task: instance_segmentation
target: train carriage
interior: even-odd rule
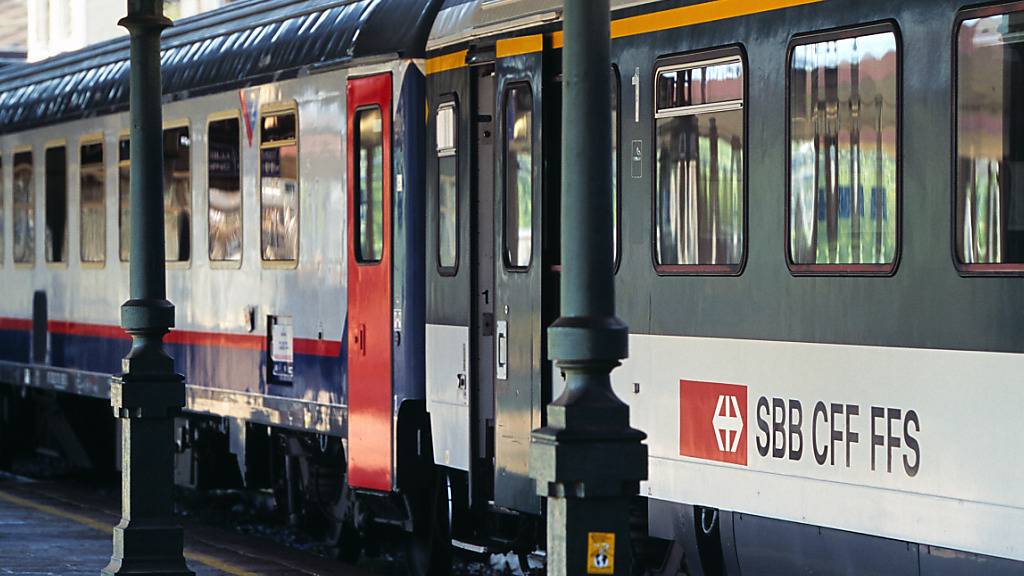
[[[335,532],[354,515],[407,518],[406,505],[390,503],[403,469],[417,466],[418,453],[399,449],[423,427],[422,147],[424,125],[422,47],[438,5],[430,0],[347,1],[251,0],[181,22],[163,34],[164,193],[168,296],[177,306],[177,327],[167,338],[168,350],[188,382],[186,415],[178,420],[178,481],[189,485],[273,487],[288,514],[326,517]],[[90,448],[93,426],[109,428],[109,408],[90,421],[82,414],[102,403],[69,403],[68,397],[109,398],[109,380],[129,348],[116,311],[127,298],[129,181],[128,42],[126,37],[9,71],[0,89],[0,381],[33,393],[30,399],[52,405],[47,414],[58,446],[80,465],[107,465],[114,454],[105,440]],[[16,394],[5,394],[4,453],[13,446],[29,410]],[[372,512],[347,509],[339,502],[343,486],[390,504]]]
[[[630,357],[611,374],[617,394],[631,405],[632,424],[648,433],[649,472],[636,507],[637,570],[666,574],[775,573],[1015,574],[1024,570],[1017,407],[1021,404],[1021,252],[1019,112],[1021,3],[776,0],[612,0],[612,59],[614,240],[618,313],[630,328]],[[562,377],[547,357],[546,327],[558,316],[561,135],[561,3],[556,0],[243,0],[199,19],[186,20],[164,34],[164,191],[168,294],[179,312],[167,344],[187,382],[188,407],[178,423],[178,481],[189,485],[273,488],[284,511],[325,523],[339,555],[351,558],[384,526],[408,531],[412,573],[445,573],[451,547],[528,554],[544,544],[544,508],[529,471],[530,432],[544,424],[544,407],[562,392]],[[45,418],[51,441],[76,464],[108,464],[110,443],[94,445],[97,425],[112,426],[103,401],[128,345],[115,312],[127,296],[128,186],[127,43],[123,38],[11,71],[0,87],[0,461],[32,418]]]
[[[648,529],[643,550],[665,553],[675,574],[681,557],[688,573],[1019,573],[1022,569],[1020,502],[1011,479],[1021,477],[1013,410],[1020,405],[1020,313],[1013,303],[1020,295],[1014,174],[1018,116],[1009,104],[1021,81],[1017,71],[1019,3],[974,7],[955,2],[612,2],[614,237],[618,312],[630,329],[630,358],[611,374],[616,391],[631,407],[633,426],[648,433],[649,479],[641,484]],[[558,316],[561,35],[559,2],[448,2],[443,5],[428,41],[427,252],[426,385],[436,461],[467,494],[459,503],[476,520],[453,524],[454,538],[474,538],[482,516],[515,511],[528,518],[541,509],[525,458],[531,430],[544,425],[544,407],[560,390],[560,376],[548,360],[543,329]]]

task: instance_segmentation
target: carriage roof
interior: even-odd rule
[[[242,0],[192,18],[183,19],[164,32],[162,45],[163,91],[165,99],[178,99],[289,78],[297,75],[341,66],[366,57],[394,55],[405,57],[420,56],[440,0]],[[38,62],[14,66],[0,73],[0,132],[8,133],[48,124],[125,110],[128,106],[129,68],[129,38],[125,36]]]
[[[435,50],[454,45],[462,44],[484,36],[498,35],[537,25],[561,21],[563,0],[445,0],[431,30],[427,45],[427,50]],[[652,3],[657,0],[611,0],[611,7],[613,11]]]

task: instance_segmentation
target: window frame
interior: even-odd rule
[[[165,262],[167,269],[189,270],[195,257],[195,234],[196,230],[195,219],[195,197],[196,193],[195,180],[195,169],[197,165],[195,161],[195,141],[190,118],[184,118],[164,122],[161,131],[161,139],[167,131],[183,128],[187,130],[190,143],[188,155],[189,161],[189,224],[190,228],[188,232],[189,238],[189,258],[185,260],[167,260],[165,255]],[[164,151],[163,160],[164,168],[166,172],[166,151]],[[165,245],[167,240],[165,227]]]
[[[302,256],[302,181],[300,133],[301,127],[297,102],[291,100],[268,103],[260,106],[257,115],[257,125],[254,135],[256,139],[257,166],[256,179],[256,194],[258,198],[258,250],[261,267],[268,269],[297,269]],[[262,224],[263,200],[262,150],[266,148],[278,148],[292,145],[296,147],[297,212],[296,225],[296,252],[294,260],[269,260],[263,257],[263,228]],[[269,116],[287,115],[292,114],[295,119],[295,138],[291,140],[276,141],[264,144],[263,139],[263,119]]]
[[[42,182],[43,192],[42,196],[43,204],[43,259],[48,269],[68,269],[70,262],[70,255],[73,251],[71,239],[71,187],[68,182],[70,177],[70,155],[68,151],[67,138],[57,138],[45,142],[42,156],[43,168],[42,172],[43,178]],[[65,214],[64,221],[64,234],[65,238],[62,256],[63,260],[50,260],[46,248],[47,218],[49,210],[47,187],[49,177],[47,167],[47,156],[49,151],[58,148],[64,148],[64,205]]]
[[[612,62],[610,73],[610,82],[615,91],[616,97],[612,107],[615,113],[612,128],[616,137],[613,143],[614,148],[613,153],[614,172],[615,176],[613,182],[613,204],[612,208],[614,221],[613,232],[613,276],[618,274],[622,260],[622,232],[623,228],[622,189],[623,173],[622,148],[622,88],[621,77],[618,65]]]
[[[17,146],[12,150],[10,168],[11,174],[12,252],[12,259],[16,269],[34,269],[38,260],[38,236],[37,218],[39,211],[39,197],[36,176],[38,171],[35,162],[37,158],[34,145],[30,144]],[[14,258],[14,247],[15,243],[14,226],[16,203],[14,197],[14,181],[17,156],[25,153],[29,154],[32,171],[32,185],[30,190],[31,200],[30,206],[32,210],[33,248],[30,261],[19,261]]]
[[[788,43],[784,62],[785,90],[785,124],[784,131],[785,165],[784,223],[783,246],[786,263],[791,277],[841,277],[845,276],[866,277],[893,277],[897,272],[902,259],[903,241],[904,180],[903,175],[903,106],[904,102],[903,41],[898,23],[894,20],[878,21],[792,35]],[[792,106],[791,65],[794,51],[797,46],[870,35],[881,33],[893,33],[895,42],[896,64],[896,139],[895,167],[896,199],[895,244],[892,262],[880,264],[801,264],[794,262],[792,254],[791,229],[792,156],[791,143]]]
[[[84,269],[104,269],[108,258],[108,245],[107,180],[108,176],[107,163],[107,144],[102,132],[80,135],[78,142],[78,160],[77,164],[78,174],[77,184],[78,200],[78,258],[79,266]],[[83,257],[83,249],[82,234],[84,230],[82,215],[84,207],[82,191],[82,148],[100,143],[103,156],[102,168],[103,176],[103,211],[102,209],[104,227],[102,257],[102,261],[86,261]]]
[[[957,158],[959,147],[958,123],[959,119],[958,108],[958,83],[959,78],[958,35],[964,22],[971,19],[997,16],[1014,12],[1024,12],[1024,1],[1014,1],[978,7],[960,9],[956,14],[951,33],[951,53],[950,57],[951,67],[950,85],[951,105],[951,145],[950,172],[951,184],[949,221],[950,237],[950,255],[955,268],[961,277],[1011,277],[1024,276],[1024,263],[966,263],[961,260],[957,245],[957,188],[959,175]]]
[[[206,248],[205,252],[207,261],[211,269],[240,269],[245,259],[245,226],[244,155],[244,121],[240,109],[234,109],[212,113],[207,117],[205,127],[205,171],[204,176],[206,195]],[[209,204],[210,194],[209,167],[210,129],[211,124],[229,120],[237,120],[239,124],[238,145],[238,167],[240,204],[239,235],[241,243],[240,250],[240,257],[237,261],[233,260],[215,260],[210,257],[210,208]]]
[[[508,273],[529,273],[533,266],[536,247],[535,213],[537,208],[536,163],[536,141],[533,128],[537,122],[536,113],[537,100],[532,81],[528,79],[509,81],[503,88],[499,110],[500,118],[501,156],[500,236],[501,242],[496,248],[500,251],[504,270]],[[510,99],[510,95],[514,90],[525,87],[528,91],[531,99],[531,179],[531,220],[530,225],[531,235],[529,263],[525,266],[515,265],[510,261],[507,236],[508,226],[508,143],[507,109]]]
[[[354,261],[357,266],[379,266],[384,262],[389,240],[386,233],[383,220],[389,207],[385,206],[387,198],[387,187],[386,174],[391,168],[384,161],[384,155],[388,142],[388,136],[385,132],[385,114],[384,107],[379,103],[374,102],[357,107],[354,111],[352,120],[353,131],[349,139],[352,145],[354,154],[352,191],[353,213],[353,220],[349,225],[353,227],[354,239],[353,251]],[[358,209],[358,203],[362,200],[360,185],[361,176],[358,153],[361,143],[361,135],[359,131],[359,121],[363,113],[370,112],[375,110],[381,115],[381,139],[382,155],[381,190],[382,246],[380,256],[376,259],[363,259],[359,226],[362,222]]]
[[[457,276],[461,260],[461,212],[462,194],[460,188],[461,181],[460,174],[460,130],[461,124],[459,116],[461,109],[457,94],[451,93],[442,96],[435,110],[434,135],[435,139],[433,152],[434,158],[437,162],[437,188],[436,203],[434,213],[436,222],[435,227],[436,239],[435,244],[436,266],[439,275],[445,277]],[[441,226],[440,209],[441,203],[440,168],[441,158],[455,158],[455,260],[453,266],[444,266],[441,261]],[[440,150],[436,141],[437,119],[442,109],[447,107],[453,110],[453,130],[454,142],[449,154],[441,154],[449,150]]]
[[[653,68],[651,101],[653,105],[650,115],[650,151],[651,175],[650,194],[651,203],[650,222],[650,258],[652,266],[658,276],[712,276],[735,277],[742,275],[746,267],[749,254],[749,92],[749,68],[746,50],[742,44],[730,44],[713,48],[697,50],[660,58],[655,61]],[[680,117],[679,108],[669,108],[659,114],[657,83],[659,74],[665,71],[691,69],[700,64],[708,65],[733,61],[738,58],[743,69],[743,95],[739,109],[742,114],[743,139],[742,182],[743,209],[741,214],[743,235],[740,261],[736,264],[662,264],[658,262],[658,185],[656,155],[658,120],[662,118]]]

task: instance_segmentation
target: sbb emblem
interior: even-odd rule
[[[747,386],[737,385],[680,380],[680,455],[747,466],[747,437],[745,426],[747,419]]]

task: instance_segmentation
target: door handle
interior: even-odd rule
[[[496,324],[497,329],[496,356],[496,378],[502,380],[507,380],[507,348],[508,344],[507,329],[507,321],[498,321]]]
[[[367,347],[366,342],[366,327],[365,323],[361,323],[359,327],[359,335],[358,339],[360,351],[363,356],[365,356]]]

